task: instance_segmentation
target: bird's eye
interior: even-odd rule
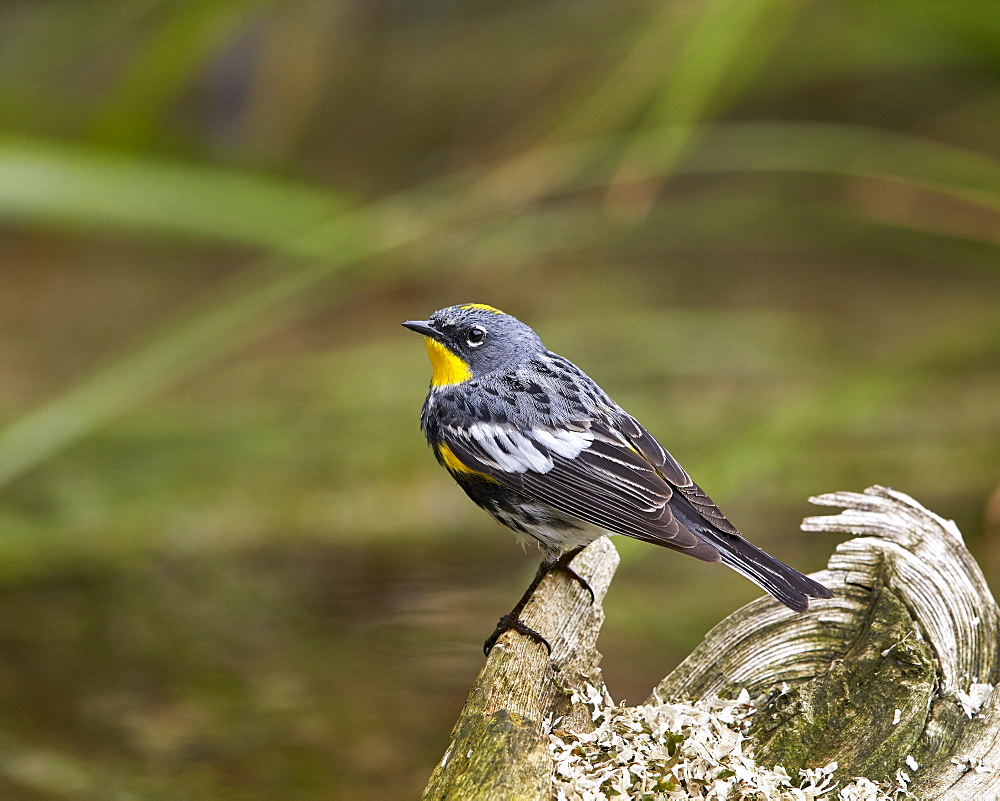
[[[483,342],[486,335],[486,331],[480,327],[476,326],[470,328],[467,334],[467,342],[470,347],[479,347]]]

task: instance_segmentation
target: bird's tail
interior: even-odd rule
[[[737,534],[723,531],[700,514],[687,499],[675,495],[671,508],[678,520],[688,529],[710,543],[718,550],[722,562],[760,586],[779,601],[797,612],[805,612],[809,605],[809,598],[832,598],[832,593],[828,588],[771,556]]]
[[[739,536],[717,532],[712,541],[720,551],[723,563],[750,579],[788,607],[801,613],[808,609],[809,598],[831,598],[833,593],[825,586],[785,564]]]

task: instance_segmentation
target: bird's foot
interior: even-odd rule
[[[554,569],[562,570],[578,583],[590,596],[591,604],[596,601],[595,595],[587,580],[571,567],[572,559],[583,549],[581,547],[565,553],[554,561],[546,561],[542,563],[533,580],[522,597],[511,612],[501,617],[495,630],[484,644],[484,652],[487,656],[500,637],[507,631],[514,630],[545,646],[550,656],[552,651],[551,645],[543,635],[525,623],[520,616],[534,592],[547,574]]]
[[[498,640],[505,632],[513,630],[532,639],[539,644],[544,645],[550,655],[552,650],[548,640],[536,630],[526,624],[519,616],[521,610],[517,609],[501,617],[494,632],[484,643],[484,653],[487,657]]]
[[[556,562],[552,564],[551,569],[560,569],[566,573],[580,585],[590,596],[590,601],[592,605],[596,600],[594,592],[588,581],[571,567],[571,563],[574,557],[579,553],[579,549],[568,552],[559,558]]]

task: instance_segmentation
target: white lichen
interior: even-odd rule
[[[966,771],[972,771],[978,774],[990,774],[994,772],[994,769],[983,764],[978,757],[966,754],[950,758],[952,763],[960,766]]]
[[[957,699],[967,717],[971,719],[980,711],[985,703],[988,699],[993,689],[993,685],[988,683],[972,683],[967,692],[960,690],[956,692]]]
[[[845,784],[835,777],[836,761],[820,768],[804,769],[793,779],[780,765],[770,769],[757,764],[748,749],[747,731],[756,708],[745,689],[734,699],[709,698],[689,703],[665,703],[626,707],[616,706],[603,686],[598,688],[589,684],[572,694],[573,702],[586,704],[595,727],[591,732],[572,732],[559,728],[559,722],[551,731],[549,748],[555,764],[553,794],[555,801],[607,801],[611,799],[642,799],[646,801],[677,801],[681,799],[774,799],[778,801],[889,801],[906,795],[910,778],[901,770],[896,773],[896,786],[884,787],[863,778],[853,778]]]

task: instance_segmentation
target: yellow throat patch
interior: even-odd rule
[[[472,374],[469,365],[443,345],[435,340],[425,336],[425,342],[429,358],[432,365],[432,385],[437,387],[462,383],[470,378]]]

